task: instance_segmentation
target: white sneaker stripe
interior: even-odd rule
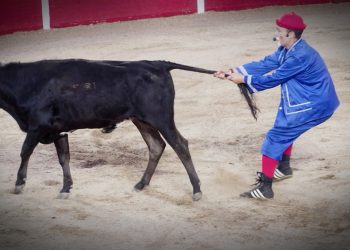
[[[256,189],[256,191],[260,196],[260,198],[265,199],[267,198],[261,193],[262,192],[258,189]]]
[[[254,190],[249,193],[251,194],[253,198],[258,199],[258,198],[255,194],[254,192],[256,191]]]
[[[277,178],[281,178],[285,176],[282,172],[277,169],[276,169],[274,173],[274,177]]]
[[[257,188],[256,190],[254,190],[251,192],[252,196],[256,199],[264,199],[265,198]]]
[[[276,169],[275,172],[276,174],[280,176],[284,176],[284,175],[280,170]]]

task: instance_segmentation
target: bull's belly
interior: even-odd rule
[[[122,122],[124,120],[129,118],[130,116],[129,108],[124,106],[113,106],[109,107],[103,106],[96,106],[86,105],[85,107],[81,107],[73,106],[62,108],[52,115],[50,123],[52,124],[53,128],[57,130],[66,132],[72,130],[88,128],[101,128],[105,127]]]

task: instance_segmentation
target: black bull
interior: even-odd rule
[[[165,147],[164,138],[177,154],[185,167],[193,187],[193,199],[198,201],[201,197],[200,182],[192,162],[187,141],[178,131],[174,122],[174,102],[175,92],[170,70],[178,69],[210,74],[216,71],[202,69],[163,61],[137,61],[133,62],[111,61],[65,60],[46,60],[29,63],[11,63],[0,66],[0,107],[9,113],[17,122],[22,131],[27,133],[21,152],[21,163],[18,171],[15,189],[15,193],[21,193],[26,181],[28,161],[33,151],[39,142],[46,144],[54,142],[58,154],[59,162],[63,169],[64,180],[63,187],[60,193],[61,197],[68,196],[73,183],[70,172],[69,162],[70,158],[68,136],[62,132],[86,128],[109,128],[126,119],[130,119],[139,130],[149,149],[149,162],[142,178],[135,186],[136,190],[141,190],[149,183]],[[255,118],[257,108],[245,85],[239,85],[241,92],[245,97]]]

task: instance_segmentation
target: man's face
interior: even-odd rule
[[[275,37],[278,42],[280,46],[287,47],[288,47],[292,40],[293,34],[288,29],[277,26],[276,27]]]

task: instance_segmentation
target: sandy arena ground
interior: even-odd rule
[[[260,169],[260,147],[265,133],[272,126],[280,96],[279,88],[256,94],[261,111],[257,123],[251,116],[245,102],[234,85],[203,74],[176,70],[172,72],[176,90],[175,120],[181,134],[188,139],[193,160],[202,183],[203,199],[194,203],[191,198],[192,188],[184,168],[172,149],[168,145],[149,187],[140,193],[132,190],[141,177],[148,161],[147,147],[137,130],[130,121],[125,121],[111,134],[103,134],[98,130],[80,130],[70,134],[71,164],[74,186],[70,198],[66,200],[55,199],[62,185],[62,171],[53,145],[39,145],[32,156],[28,171],[28,180],[23,195],[12,194],[20,161],[19,153],[25,134],[21,132],[12,117],[0,109],[0,249],[285,249],[350,249],[350,137],[349,133],[350,115],[350,3],[290,7],[271,7],[259,9],[194,15],[77,27],[47,31],[25,32],[0,37],[0,58],[2,62],[20,61],[24,62],[44,59],[75,58],[114,60],[166,60],[211,69],[223,69],[259,59],[275,50],[276,45],[271,39],[274,33],[274,20],[284,12],[293,10],[301,14],[308,25],[304,38],[322,54],[334,79],[341,105],[332,119],[302,136],[295,144],[292,164],[295,171],[294,178],[274,184],[275,200],[262,202],[240,198],[238,194],[249,189],[254,182],[256,171]]]

